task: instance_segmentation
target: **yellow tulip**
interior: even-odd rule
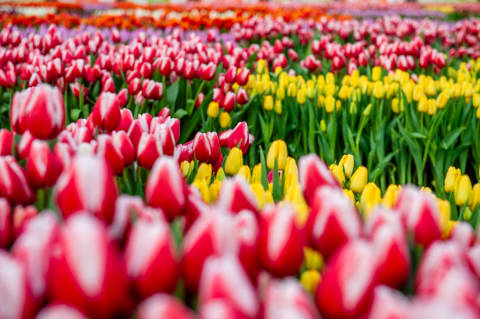
[[[377,66],[375,66],[372,70],[372,80],[375,81],[379,81],[381,77],[382,70],[381,67]]]
[[[191,163],[187,161],[182,161],[180,165],[180,168],[184,177],[188,177],[193,169],[193,163],[191,166]]]
[[[378,99],[382,99],[384,95],[384,89],[382,83],[383,82],[378,81],[377,83],[376,81],[373,89],[373,93],[374,97]]]
[[[468,202],[471,196],[472,190],[472,185],[470,179],[468,175],[461,175],[461,176],[457,178],[454,193],[455,201],[458,206],[462,206]]]
[[[217,172],[216,175],[215,180],[222,181],[225,179],[225,173],[223,168],[221,167],[220,167]]]
[[[305,289],[306,290],[312,294],[314,294],[321,279],[321,273],[315,270],[308,270],[304,272],[303,272],[301,276],[300,281],[302,285]]]
[[[282,101],[280,100],[276,100],[275,103],[274,110],[277,114],[281,114],[282,112]]]
[[[392,184],[388,186],[386,190],[382,201],[385,206],[389,208],[391,208],[394,206],[397,197],[401,188],[397,185]]]
[[[225,161],[225,171],[227,174],[234,175],[239,171],[243,164],[243,153],[239,148],[235,147],[230,150],[230,151]]]
[[[284,169],[287,161],[288,154],[287,147],[286,143],[282,140],[275,140],[271,145],[268,152],[267,157],[267,166],[270,170],[274,168],[274,164],[276,161],[277,165],[277,169],[282,170]]]
[[[335,109],[335,98],[333,96],[329,95],[325,97],[325,109],[327,112],[328,113],[333,113]]]
[[[265,191],[263,187],[260,183],[253,183],[252,185],[251,183],[251,188],[257,199],[258,203],[260,209],[262,209],[264,205],[266,200],[265,195]]]
[[[349,178],[350,178],[353,172],[354,164],[354,159],[353,155],[349,154],[344,154],[346,155],[343,155],[339,163],[339,166],[342,167],[346,177]]]
[[[377,204],[381,203],[381,192],[377,185],[373,183],[368,183],[364,188],[360,198],[361,207],[363,208],[366,217],[368,216],[370,212]]]
[[[266,95],[264,96],[263,105],[264,109],[268,111],[272,110],[274,105],[273,97],[270,95]]]
[[[350,180],[350,189],[354,192],[358,194],[362,192],[368,180],[368,171],[366,167],[364,166],[359,166],[353,174]]]
[[[309,247],[305,247],[304,250],[304,264],[306,269],[311,270],[316,270],[321,271],[323,268],[324,264],[324,260],[322,255],[317,251]]]
[[[195,179],[205,179],[209,183],[212,175],[212,165],[210,164],[205,163],[201,163],[198,168],[197,173],[197,174],[195,177]]]
[[[243,165],[240,169],[237,174],[242,176],[244,177],[246,181],[250,183],[251,179],[251,174],[249,166],[245,165]]]
[[[461,173],[460,169],[450,166],[448,169],[446,176],[445,174],[444,184],[444,188],[445,192],[449,193],[454,191],[455,190],[456,182],[457,178],[461,175]]]
[[[333,164],[329,167],[332,174],[336,179],[341,186],[343,187],[345,180],[345,176],[342,167],[338,166],[340,165]]]
[[[221,112],[220,115],[219,119],[220,127],[222,128],[226,128],[230,126],[231,124],[231,118],[229,113],[227,112]]]
[[[448,228],[451,215],[451,208],[450,204],[448,200],[444,200],[438,199],[437,201],[439,210],[440,218],[440,223],[442,231],[442,237],[446,238]]]
[[[251,183],[261,183],[261,175],[262,165],[260,164],[258,164],[254,166],[251,174]]]
[[[479,204],[480,204],[480,184],[478,183],[477,183],[473,186],[471,198],[469,205],[472,209]]]
[[[192,186],[196,188],[199,192],[203,200],[207,203],[211,202],[210,201],[210,194],[209,187],[207,183],[206,179],[200,178],[199,179],[195,178],[194,183],[193,181]]]
[[[297,103],[300,103],[298,104],[303,105],[306,101],[306,89],[302,88],[298,91],[297,96]]]
[[[218,116],[219,110],[219,105],[217,102],[213,101],[209,103],[207,110],[207,115],[211,118],[215,118]]]
[[[355,203],[355,197],[352,191],[348,189],[343,189],[344,192],[347,197],[354,203]]]
[[[217,200],[219,193],[221,188],[222,182],[218,180],[215,180],[209,187],[210,200],[212,201],[212,202]]]

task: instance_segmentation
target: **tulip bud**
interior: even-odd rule
[[[213,101],[209,103],[207,110],[207,115],[211,118],[215,118],[218,116],[219,110],[219,105],[217,102]]]
[[[27,181],[24,171],[18,164],[13,157],[9,156],[4,157],[0,157],[0,172],[2,172],[2,177],[0,180],[0,197],[7,198],[10,202],[18,204],[28,204],[34,201],[34,195]]]
[[[249,210],[253,212],[257,212],[258,206],[256,198],[248,184],[245,179],[241,176],[238,175],[233,178],[225,180],[222,185],[217,203],[217,206],[221,208],[235,213],[239,212],[243,210]]]
[[[116,147],[113,141],[112,137],[106,134],[100,134],[97,138],[97,143],[95,147],[96,154],[101,157],[105,159],[108,164],[111,168],[113,173],[116,175],[120,175],[122,173],[124,166],[124,162],[123,155],[120,150],[120,149]]]
[[[444,184],[445,192],[449,193],[454,191],[455,190],[456,182],[457,179],[461,174],[460,170],[452,166],[450,166],[445,177]]]
[[[260,263],[269,272],[276,276],[282,277],[297,274],[303,260],[303,247],[305,243],[305,234],[297,223],[296,218],[296,214],[292,206],[285,204],[276,207],[272,206],[266,208],[261,212],[259,222],[259,230],[260,228],[258,251]]]
[[[172,292],[175,287],[177,278],[177,259],[174,247],[173,239],[167,223],[159,220],[150,222],[139,220],[134,225],[130,233],[125,252],[127,273],[131,279],[138,294],[144,298],[154,294],[156,292]]]
[[[344,173],[347,178],[350,178],[352,174],[354,166],[354,160],[353,155],[349,154],[347,154],[343,156],[339,163],[339,166],[343,168]]]
[[[117,188],[109,166],[106,161],[100,158],[87,155],[78,155],[73,161],[70,167],[65,169],[56,184],[55,193],[56,202],[62,214],[65,218],[78,211],[85,210],[95,215],[109,223],[113,218],[115,203],[117,196]]]
[[[92,317],[102,318],[109,317],[121,312],[125,307],[125,300],[126,282],[125,273],[119,257],[103,223],[91,215],[80,213],[68,219],[61,230],[58,245],[58,253],[52,257],[48,273],[51,296],[54,301],[63,302],[77,307]]]
[[[61,172],[61,165],[50,149],[47,143],[40,140],[36,140],[32,142],[27,160],[26,173],[27,178],[31,186],[35,188],[41,188],[53,186]]]
[[[149,205],[162,208],[168,220],[172,220],[181,214],[186,202],[186,195],[185,182],[177,163],[173,158],[164,156],[160,158],[155,162],[146,184],[145,191],[145,198]]]
[[[470,179],[468,175],[460,175],[457,179],[455,185],[454,195],[457,206],[462,206],[468,203],[470,199],[472,191],[472,185]]]
[[[99,96],[93,110],[91,115],[92,117],[93,123],[101,129],[108,131],[113,131],[119,126],[121,119],[120,104],[116,94],[107,92],[102,92]]]
[[[357,194],[362,192],[368,180],[368,171],[366,167],[362,166],[359,166],[352,176],[350,182],[350,189]]]
[[[327,186],[338,187],[338,183],[331,173],[328,168],[325,164],[318,156],[314,155],[308,155],[300,158],[298,163],[299,165],[299,177],[302,188],[307,202],[312,203],[317,189],[323,186]]]
[[[135,150],[133,145],[126,132],[124,131],[117,131],[112,133],[112,139],[114,147],[119,150],[123,157],[122,162],[125,167],[132,165],[135,160]]]
[[[287,146],[285,142],[282,140],[275,140],[271,145],[267,154],[267,166],[270,170],[274,168],[274,165],[275,161],[277,165],[277,169],[282,170],[285,168],[286,163],[288,156]]]
[[[260,310],[260,305],[255,290],[238,260],[233,254],[226,254],[220,257],[211,257],[206,262],[202,274],[199,292],[199,304],[201,306],[212,300],[220,299],[225,301],[233,307],[234,311],[238,313],[240,318],[256,318]],[[241,292],[242,298],[238,298],[238,292]]]
[[[344,245],[329,263],[321,281],[317,289],[315,297],[318,308],[323,316],[330,318],[356,318],[364,309],[367,305],[373,292],[375,281],[375,265],[373,261],[374,250],[368,242],[360,239],[356,239],[351,241]],[[353,290],[351,284],[353,282],[358,283]]]
[[[41,139],[51,139],[56,137],[63,128],[65,121],[65,110],[63,101],[63,97],[58,88],[47,85],[41,85],[34,88],[28,89],[19,93],[16,93],[12,101],[11,120],[11,125],[17,133],[22,134],[24,130],[28,130],[35,137]]]
[[[225,164],[225,172],[228,174],[233,175],[237,174],[243,164],[243,154],[241,150],[235,147],[230,150],[230,151],[226,159]]]
[[[159,293],[152,296],[144,301],[138,306],[138,310],[136,318],[141,319],[156,319],[160,318],[183,319],[194,319],[195,317],[186,306],[183,305],[178,299],[171,295]]]
[[[312,206],[308,221],[308,225],[310,241],[314,248],[318,250],[323,256],[328,257],[346,242],[360,235],[361,225],[358,215],[351,201],[345,196],[340,188],[334,188],[325,186],[317,189],[312,202]]]
[[[413,233],[416,242],[426,247],[427,247],[433,242],[441,237],[440,219],[438,207],[437,203],[432,195],[421,191],[414,187],[408,186],[401,190],[394,208],[400,215],[403,223],[408,231]]]
[[[0,132],[0,156],[6,156],[11,155],[13,154],[14,136],[13,132],[8,131],[10,130],[5,129],[1,129]]]
[[[205,133],[197,133],[194,140],[193,144],[194,154],[197,160],[201,162],[208,162],[212,163],[219,157],[220,153],[220,144],[218,136],[216,132],[209,132]]]

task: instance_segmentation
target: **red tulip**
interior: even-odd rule
[[[19,159],[22,160],[28,157],[30,151],[30,147],[35,139],[27,130],[22,136],[18,145],[18,151]]]
[[[33,136],[40,139],[51,139],[56,137],[63,128],[65,121],[65,113],[63,97],[58,88],[47,85],[39,85],[39,86],[20,92],[16,92],[12,101],[11,122],[12,127],[17,133],[21,134],[27,129]]]
[[[139,78],[135,78],[129,82],[128,89],[128,93],[131,95],[135,95],[141,91],[142,90],[141,81]]]
[[[199,292],[199,301],[200,307],[212,300],[224,300],[233,308],[235,312],[239,314],[238,318],[257,318],[260,308],[259,301],[255,290],[238,260],[236,256],[231,254],[226,254],[219,257],[211,257],[207,259],[202,274]]]
[[[117,97],[119,101],[120,107],[122,108],[127,105],[128,99],[128,91],[125,87],[124,89],[121,89],[118,94]],[[122,121],[124,117],[123,112],[122,112]],[[132,119],[133,121],[133,116]],[[123,111],[123,109],[121,110]]]
[[[258,256],[261,266],[275,276],[282,277],[296,274],[299,270],[303,260],[303,248],[305,244],[305,235],[302,228],[297,224],[296,217],[296,213],[293,208],[287,204],[277,206],[271,206],[266,208],[260,213],[259,224],[259,233]]]
[[[409,186],[402,189],[395,204],[395,210],[400,214],[403,223],[408,231],[412,233],[416,242],[426,247],[436,240],[441,238],[440,219],[439,212],[435,198],[433,196],[414,187]]]
[[[67,217],[78,211],[84,210],[89,212],[108,222],[112,221],[117,195],[117,188],[109,166],[106,161],[100,158],[87,155],[78,155],[74,159],[71,165],[64,170],[57,183],[55,190],[55,194],[56,202],[63,216]]]
[[[59,318],[68,319],[88,319],[84,314],[75,308],[68,305],[60,304],[53,304],[44,308],[37,314],[36,319],[61,319]]]
[[[373,256],[374,252],[372,246],[366,241],[360,239],[356,239],[349,242],[341,248],[332,258],[329,262],[317,289],[315,297],[318,308],[323,316],[330,318],[356,318],[364,309],[367,305],[373,292],[375,281],[375,264],[373,260]]]
[[[166,216],[170,221],[181,214],[186,202],[186,188],[184,179],[176,161],[173,158],[164,156],[158,159],[155,163],[147,181],[145,189],[145,197],[148,204],[154,207],[160,207],[165,212]]]
[[[143,81],[142,88],[142,95],[147,99],[151,99],[158,100],[162,99],[163,95],[163,83],[153,81],[148,79]]]
[[[239,88],[236,94],[235,100],[236,100],[239,105],[244,105],[249,102],[249,97],[247,92],[245,89],[241,88]]]
[[[235,66],[231,66],[226,70],[225,75],[225,81],[230,84],[234,83],[237,75],[237,70]]]
[[[41,188],[53,186],[61,172],[61,164],[54,155],[47,143],[40,140],[36,140],[32,142],[27,160],[26,173],[27,178],[31,186],[35,188]]]
[[[328,257],[344,244],[350,240],[359,236],[361,231],[361,222],[355,208],[350,200],[344,194],[341,188],[325,186],[317,189],[313,198],[313,202],[308,220],[308,226],[310,234],[310,241],[312,245],[326,257]]]
[[[149,222],[142,220],[138,220],[134,225],[130,233],[125,252],[127,272],[132,281],[136,291],[143,299],[157,292],[172,292],[175,287],[178,273],[177,266],[177,259],[173,239],[170,231],[169,226],[166,222],[158,220]]]
[[[90,316],[98,318],[110,317],[125,308],[125,300],[126,284],[125,271],[105,228],[102,222],[89,214],[79,213],[68,219],[61,230],[56,254],[51,258],[48,274],[51,297],[53,301],[62,302],[76,307]]]
[[[195,317],[188,308],[181,303],[178,299],[173,296],[166,294],[160,293],[152,296],[141,303],[138,308],[137,317],[139,319],[156,319],[160,318],[177,319],[194,319]]]
[[[135,150],[133,145],[126,132],[124,131],[117,131],[112,133],[112,138],[113,144],[117,150],[121,152],[123,159],[123,163],[125,167],[132,165],[135,160]]]
[[[151,123],[152,118],[150,114],[143,116],[139,116],[139,118],[133,121],[128,130],[127,133],[135,148],[136,149],[138,149],[138,145],[143,133],[148,133],[149,131],[150,121]]]
[[[243,86],[247,84],[249,79],[250,71],[248,68],[242,68],[241,71],[236,74],[236,78],[235,79],[238,85]]]
[[[133,117],[133,115],[130,109],[126,108],[122,108],[124,109],[121,109],[121,118],[119,126],[116,129],[120,131],[123,131],[128,132],[129,129],[134,120]]]
[[[248,210],[254,212],[258,212],[258,204],[257,199],[245,179],[241,176],[235,176],[235,177],[224,181],[220,190],[219,196],[217,202],[217,206],[222,209],[236,213],[237,213],[243,210]]]
[[[107,131],[111,131],[116,129],[120,123],[121,119],[120,104],[116,94],[107,92],[102,92],[97,99],[97,100],[91,115],[92,117],[93,123],[101,129],[103,129]]]
[[[8,247],[11,241],[13,229],[12,228],[12,219],[11,208],[8,202],[5,198],[0,198],[0,248],[4,248]]]
[[[2,156],[0,159],[0,196],[7,198],[10,202],[18,204],[28,204],[34,201],[34,195],[28,183],[23,169],[18,164],[12,156]]]
[[[297,280],[290,277],[282,280],[273,280],[269,282],[264,292],[264,319],[315,319],[320,318],[314,302],[310,295],[304,290]]]
[[[220,155],[220,145],[218,136],[216,132],[209,132],[205,133],[197,133],[194,140],[193,144],[194,154],[197,160],[204,162],[214,162]]]
[[[225,109],[225,111],[229,112],[233,110],[235,106],[235,93],[234,93],[230,91],[226,93],[221,106]]]
[[[13,319],[23,319],[32,318],[35,312],[36,305],[28,285],[28,279],[24,267],[6,251],[0,249],[0,284],[2,295],[2,306],[0,309],[0,318]]]
[[[47,284],[47,274],[49,263],[49,258],[56,239],[59,233],[59,224],[53,212],[43,212],[31,219],[25,227],[25,229],[15,242],[12,248],[12,252],[13,256],[22,263],[25,267],[29,285],[35,299],[41,302],[46,292]]]
[[[6,129],[1,129],[0,132],[0,156],[5,156],[12,155],[13,153],[14,139],[14,133]]]
[[[219,137],[220,145],[224,147],[227,146],[230,150],[234,147],[239,147],[245,155],[248,150],[249,146],[252,144],[254,139],[252,135],[249,134],[248,126],[246,122],[239,122],[234,129],[228,130],[221,133]]]
[[[375,262],[377,266],[377,282],[393,287],[398,287],[404,283],[408,278],[410,267],[410,259],[409,250],[406,237],[403,230],[399,216],[393,212],[382,207],[377,207],[371,214],[367,222],[367,231],[375,251]]]
[[[336,179],[335,179],[326,165],[318,156],[311,154],[312,155],[307,155],[300,158],[298,163],[299,165],[299,177],[303,192],[308,203],[313,203],[314,197],[316,191],[319,187],[323,186],[340,187]]]
[[[123,154],[120,149],[115,145],[112,137],[106,134],[100,134],[97,138],[97,142],[95,148],[96,154],[101,157],[104,158],[111,168],[115,175],[120,175],[124,168],[124,161]],[[133,144],[132,147],[133,150]]]

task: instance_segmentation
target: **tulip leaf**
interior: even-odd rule
[[[274,161],[273,176],[273,193],[272,195],[275,202],[281,201],[282,197],[280,184],[279,173],[277,166],[277,161]]]
[[[455,142],[456,142],[460,135],[465,129],[464,125],[463,127],[459,127],[453,130],[445,137],[441,143],[441,147],[445,150],[447,150],[452,146],[453,146]]]
[[[168,103],[173,106],[174,105],[176,105],[177,97],[179,91],[180,81],[178,80],[171,85],[167,88],[166,93],[166,98]]]
[[[260,151],[261,167],[261,182],[265,190],[268,190],[268,185],[267,170],[264,153],[262,147],[260,147]]]
[[[70,112],[70,117],[72,122],[73,122],[77,121],[80,115],[81,111],[81,109],[71,109]]]
[[[173,116],[179,119],[180,119],[187,115],[189,113],[185,110],[183,109],[180,109],[176,110],[176,111]]]

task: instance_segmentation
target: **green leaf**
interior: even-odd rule
[[[70,117],[72,122],[73,122],[77,121],[80,115],[81,111],[81,109],[72,109],[70,112]]]
[[[187,115],[189,113],[186,110],[182,109],[178,109],[174,114],[173,116],[176,118],[180,119]]]
[[[167,88],[166,95],[167,102],[171,105],[175,105],[176,103],[177,98],[179,90],[180,81],[178,80],[175,82]]]
[[[265,190],[268,190],[268,184],[267,171],[264,153],[262,147],[260,147],[260,151],[261,165],[261,182]]]
[[[463,127],[459,127],[451,131],[443,140],[440,145],[445,150],[447,150],[454,145],[460,135],[465,129],[464,125]]]

